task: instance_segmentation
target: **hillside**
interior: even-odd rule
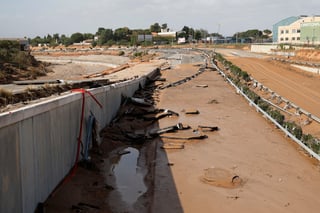
[[[20,46],[18,42],[12,41],[0,41],[0,84],[6,84],[16,80],[27,80],[34,79],[38,76],[46,75],[48,71],[46,68],[46,64],[38,61],[28,52],[20,50]]]

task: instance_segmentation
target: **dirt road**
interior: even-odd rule
[[[242,57],[228,57],[227,59],[233,63],[249,73],[252,77],[260,82],[280,95],[284,97],[302,108],[319,117],[320,117],[320,110],[319,112],[320,104],[320,76],[315,74],[309,73],[290,66],[291,65],[286,64],[282,64],[279,62],[273,61],[270,59],[244,58]]]

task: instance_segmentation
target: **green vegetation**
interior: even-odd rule
[[[152,45],[152,42],[138,42],[137,39],[138,35],[150,35],[153,33],[158,33],[162,30],[169,29],[167,23],[160,24],[156,22],[156,23],[150,25],[149,29],[130,29],[127,27],[123,27],[115,29],[100,27],[98,28],[96,33],[82,33],[78,32],[74,33],[69,37],[64,34],[60,35],[56,33],[52,35],[48,34],[43,37],[38,36],[32,39],[29,39],[29,43],[33,46],[43,45],[53,47],[57,46],[61,44],[67,46],[68,46],[74,43],[79,43],[85,41],[92,44],[92,46],[100,46],[123,45],[127,46],[132,45]],[[217,32],[211,33],[204,29],[194,29],[185,25],[181,30],[178,30],[177,35],[178,38],[185,38],[187,42],[191,42],[200,41],[208,37],[225,38]],[[263,39],[270,38],[271,32],[270,30],[266,30],[262,31],[258,30],[247,30],[249,31],[236,33],[233,37],[235,38],[242,39],[250,38]],[[172,43],[172,38],[156,38],[156,43]]]
[[[12,41],[4,40],[0,42],[0,83],[9,83],[14,80],[25,79],[32,79],[39,75],[45,75],[45,68],[43,64],[36,61],[34,57],[28,52],[20,50],[20,44],[16,41]]]
[[[273,31],[266,29],[262,31],[261,31],[257,29],[251,29],[253,30],[248,30],[244,32],[239,32],[234,34],[233,37],[233,38],[238,39],[246,39],[250,38],[253,42],[260,42],[264,40],[262,39],[269,39]]]

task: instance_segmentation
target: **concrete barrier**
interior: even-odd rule
[[[273,44],[252,44],[251,47],[251,52],[261,53],[272,54],[273,52],[273,50],[277,49],[277,45]]]
[[[45,201],[50,194],[59,183],[68,173],[75,163],[77,146],[77,138],[79,134],[82,104],[82,93],[70,93],[70,94],[16,110],[0,114],[0,189],[0,212],[34,212],[38,203]],[[87,94],[85,96],[85,105],[82,140],[85,141],[86,133],[86,124],[91,111],[99,123],[99,131],[103,128],[114,118],[121,104],[121,96],[124,95],[129,97],[133,95],[135,91],[139,89],[139,85],[144,86],[147,78],[147,75],[143,77],[103,87],[87,90],[103,105],[101,109],[94,99]],[[154,74],[157,70],[153,70],[148,76]]]

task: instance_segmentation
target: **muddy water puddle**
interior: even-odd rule
[[[106,179],[107,185],[115,189],[111,191],[108,198],[108,202],[111,208],[112,209],[117,212],[120,211],[133,211],[135,204],[142,195],[147,191],[147,187],[144,181],[144,178],[146,174],[146,169],[142,167],[144,163],[140,159],[140,153],[139,149],[131,147],[117,149],[111,152],[109,157],[106,161]]]

